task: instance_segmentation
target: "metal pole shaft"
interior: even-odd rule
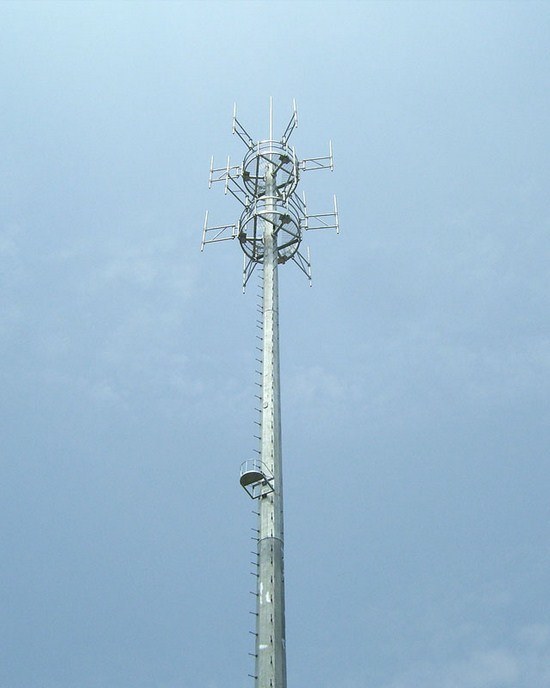
[[[272,163],[267,163],[265,173],[266,215],[264,233],[263,292],[263,323],[264,327],[263,356],[261,450],[261,459],[274,477],[274,491],[260,498],[258,558],[258,586],[256,656],[256,688],[286,688],[286,662],[284,596],[284,547],[281,441],[279,350],[277,246],[277,237],[275,231],[275,215],[270,213],[274,208],[278,192]]]

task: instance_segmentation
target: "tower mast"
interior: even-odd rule
[[[241,466],[240,482],[249,495],[259,501],[257,561],[255,672],[255,688],[286,688],[285,606],[284,599],[284,543],[280,389],[278,267],[290,259],[311,279],[310,261],[299,251],[303,232],[312,229],[338,228],[338,215],[335,197],[334,211],[308,216],[305,201],[295,193],[300,171],[333,168],[332,148],[329,144],[329,156],[299,160],[287,141],[297,125],[297,111],[294,104],[292,117],[280,141],[273,140],[273,110],[270,98],[269,139],[254,142],[237,119],[235,107],[233,119],[233,130],[245,144],[248,150],[241,165],[232,167],[228,158],[226,167],[216,168],[211,161],[210,184],[224,181],[226,193],[230,191],[242,204],[243,211],[237,224],[208,227],[208,212],[205,219],[201,251],[205,244],[238,238],[244,253],[243,290],[258,263],[263,270],[262,311],[262,353],[259,457],[245,462]]]
[[[263,230],[264,244],[263,275],[263,341],[261,439],[261,462],[273,477],[273,491],[262,496],[259,503],[258,577],[256,656],[256,679],[258,688],[269,687],[286,688],[285,610],[284,599],[284,545],[280,394],[278,274],[276,216],[274,212],[278,199],[275,167],[272,161],[265,164],[266,217]]]

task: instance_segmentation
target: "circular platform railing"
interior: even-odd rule
[[[264,235],[266,223],[269,222],[273,224],[273,232],[276,238],[278,262],[282,264],[291,258],[297,251],[302,239],[305,215],[301,207],[304,203],[295,195],[284,201],[277,197],[264,196],[258,199],[243,211],[240,219],[238,237],[243,251],[251,260],[261,263],[264,258]]]
[[[279,141],[265,140],[257,142],[255,146],[248,151],[244,158],[242,168],[242,180],[248,192],[254,197],[262,196],[265,192],[265,163],[273,165],[277,180],[276,185],[278,193],[283,197],[288,196],[294,192],[298,183],[299,165],[294,149]]]
[[[262,496],[268,494],[274,491],[273,480],[273,475],[261,460],[257,459],[252,459],[246,461],[241,464],[240,475],[240,484],[254,500]]]

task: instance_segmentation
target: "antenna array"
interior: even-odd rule
[[[324,169],[333,170],[333,149],[329,141],[329,155],[298,160],[294,147],[289,145],[289,140],[298,123],[297,109],[294,102],[292,116],[280,140],[271,139],[255,142],[237,118],[236,104],[233,115],[233,131],[246,146],[247,151],[241,165],[232,165],[229,155],[225,167],[215,167],[213,156],[210,165],[209,188],[215,183],[222,183],[226,194],[231,193],[243,207],[238,223],[208,227],[208,210],[205,216],[201,249],[207,244],[238,238],[244,253],[243,276],[243,291],[257,263],[263,263],[264,255],[263,228],[268,217],[277,238],[277,263],[282,264],[290,260],[294,261],[311,282],[311,266],[308,248],[305,256],[299,249],[305,230],[334,229],[339,232],[338,212],[336,196],[333,197],[333,210],[324,213],[308,214],[305,193],[300,197],[296,191],[301,172]],[[266,170],[268,166],[272,169],[273,184],[268,195],[267,190]],[[270,132],[272,120],[270,115]]]

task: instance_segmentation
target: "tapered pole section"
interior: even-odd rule
[[[261,459],[273,476],[274,491],[260,498],[258,558],[258,588],[256,654],[256,688],[286,688],[286,667],[284,589],[284,546],[280,402],[277,245],[277,238],[274,231],[275,217],[268,213],[274,209],[277,189],[272,163],[267,163],[265,173],[265,188],[267,216],[265,220],[264,236],[263,287],[263,323],[264,327],[263,354],[261,451]]]

